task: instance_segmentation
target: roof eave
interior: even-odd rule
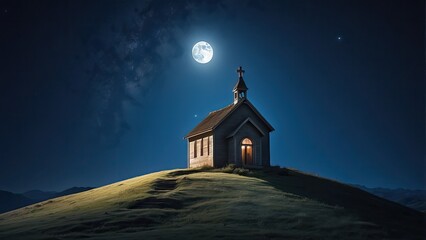
[[[189,139],[189,138],[204,134],[210,132],[214,131],[213,130],[213,128],[197,133],[185,136],[184,139]]]

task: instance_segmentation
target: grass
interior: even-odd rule
[[[0,215],[0,239],[78,239],[82,238],[99,239],[334,239],[423,239],[422,221],[424,215],[392,203],[346,185],[287,169],[275,168],[260,170],[239,169],[234,166],[228,166],[222,169],[184,169],[158,172],[134,178],[84,192],[50,200]],[[385,219],[388,215],[407,222],[395,227],[392,221]],[[373,217],[386,212],[390,213],[384,217]]]

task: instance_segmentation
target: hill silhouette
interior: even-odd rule
[[[87,191],[93,189],[93,187],[73,187],[69,188],[63,191],[59,192],[55,194],[55,197],[65,196],[68,195],[82,192]]]
[[[56,197],[57,192],[53,191],[49,191],[33,190],[32,190],[22,193],[22,195],[30,199],[34,200],[34,202],[33,203],[45,200]]]
[[[34,201],[33,200],[22,195],[13,193],[11,192],[0,190],[0,202],[1,200],[0,209],[0,213],[15,209],[34,203]]]
[[[380,198],[357,188],[330,180],[288,169],[273,168],[261,170],[253,170],[227,168],[223,169],[189,169],[162,171],[134,178],[83,192],[49,200],[0,215],[0,239],[77,239],[81,238],[100,239],[266,239],[424,239],[425,215],[420,212]]]
[[[81,192],[93,189],[92,187],[72,187],[60,192],[50,191],[32,190],[22,193],[14,193],[6,191],[0,190],[0,213],[6,212],[36,203],[53,198]]]
[[[396,189],[378,188],[370,188],[360,185],[354,185],[354,186],[378,196],[401,204],[420,211],[426,212],[426,190],[413,190],[400,188]]]

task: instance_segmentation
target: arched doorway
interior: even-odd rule
[[[243,165],[254,165],[253,158],[253,145],[251,140],[247,138],[244,138],[241,143],[241,147],[242,161]]]

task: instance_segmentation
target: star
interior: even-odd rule
[[[338,41],[342,41],[343,39],[343,37],[342,36],[338,36],[337,39]]]
[[[199,116],[196,114],[195,113],[194,118],[197,118]]]

